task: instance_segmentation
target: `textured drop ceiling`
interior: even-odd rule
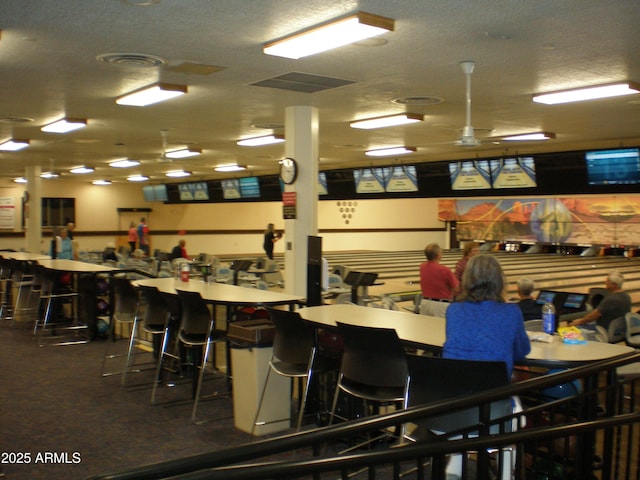
[[[78,178],[79,182],[101,177],[121,182],[128,173],[147,173],[154,182],[165,181],[165,171],[181,168],[194,172],[194,178],[223,178],[212,169],[217,164],[236,162],[247,165],[251,175],[275,174],[284,144],[266,147],[237,147],[237,139],[283,132],[285,107],[309,104],[318,107],[320,170],[370,165],[364,150],[402,144],[418,148],[415,153],[395,159],[375,159],[375,165],[417,162],[640,144],[640,96],[555,106],[535,105],[530,98],[535,93],[630,79],[640,82],[640,1],[564,0],[392,0],[159,0],[154,2],[130,0],[1,0],[0,11],[0,141],[12,138],[31,139],[31,147],[21,152],[0,153],[0,186],[25,173],[25,165],[39,165],[46,171],[52,166],[64,175],[75,165],[94,166],[96,173]],[[297,60],[266,56],[261,51],[265,42],[358,10],[395,19],[395,31],[383,35],[380,41],[362,43]],[[116,106],[116,97],[158,81],[188,85],[188,95],[146,108]],[[472,77],[472,125],[486,142],[472,149],[453,145],[465,123],[465,79],[458,62],[474,59],[476,67]],[[424,122],[407,126],[365,131],[349,128],[350,121],[407,111],[426,115]],[[65,116],[88,119],[88,128],[65,135],[41,133],[40,126]],[[535,131],[556,132],[556,139],[541,143],[508,144],[490,141],[500,136]],[[190,146],[204,150],[201,157],[162,163],[162,130],[168,130],[167,149]],[[124,171],[108,167],[109,161],[125,157],[141,160],[142,166]],[[394,102],[435,96],[443,102]],[[328,77],[330,83],[304,83],[312,77]],[[122,54],[113,61],[97,61],[104,54]],[[304,87],[280,87],[283,79]]]

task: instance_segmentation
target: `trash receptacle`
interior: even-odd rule
[[[253,423],[269,369],[269,364],[272,354],[273,324],[267,319],[232,322],[229,327],[229,337],[231,341],[231,349],[234,425],[238,429],[258,436],[278,432],[290,428],[291,405],[291,379],[275,374],[271,375],[258,421],[262,423],[254,428]]]

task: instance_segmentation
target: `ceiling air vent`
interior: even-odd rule
[[[142,67],[146,68],[164,66],[168,64],[168,60],[162,57],[150,54],[138,53],[115,52],[113,53],[109,53],[101,54],[96,57],[97,62],[126,66]]]
[[[297,72],[292,72],[282,75],[250,84],[256,86],[275,88],[286,90],[308,93],[314,93],[350,85],[358,82],[336,78]]]

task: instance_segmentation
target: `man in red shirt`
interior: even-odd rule
[[[439,263],[442,256],[442,251],[440,247],[437,243],[431,243],[426,246],[424,251],[427,261],[420,265],[420,280],[423,299],[419,313],[433,316],[444,317],[447,307],[453,298],[454,292],[458,289],[459,283],[449,268]]]

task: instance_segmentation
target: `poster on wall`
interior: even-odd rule
[[[443,221],[457,221],[457,234],[459,239],[470,239],[503,241],[507,240],[559,244],[635,245],[640,237],[640,196],[615,196],[609,197],[596,196],[572,198],[519,198],[497,199],[439,199],[439,219]]]
[[[13,230],[15,223],[15,201],[14,197],[0,197],[0,229],[7,230]]]

